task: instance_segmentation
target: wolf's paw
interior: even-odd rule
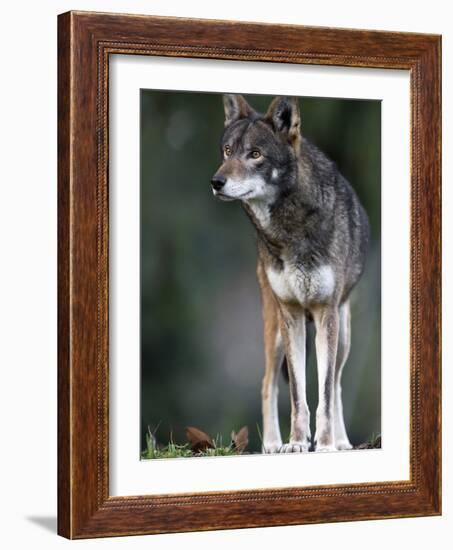
[[[353,449],[353,447],[350,443],[348,439],[340,439],[336,441],[335,446],[337,450],[349,450]]]
[[[335,444],[322,444],[316,443],[315,446],[315,452],[331,452],[336,451],[338,450]]]
[[[283,445],[280,450],[280,453],[301,453],[308,452],[309,450],[309,446],[310,446],[308,442],[298,441],[294,441]]]
[[[280,441],[271,441],[273,442],[264,443],[262,447],[262,452],[265,454],[272,454],[279,453],[282,446],[282,442]]]

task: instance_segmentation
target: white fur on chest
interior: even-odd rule
[[[268,203],[264,201],[258,200],[250,200],[246,201],[253,215],[258,223],[262,229],[267,229],[270,225],[271,218]]]
[[[271,267],[266,267],[266,272],[270,286],[277,297],[284,302],[297,302],[305,306],[316,302],[321,303],[331,297],[335,289],[335,280],[334,273],[331,267],[327,265],[320,266],[307,271],[302,267],[285,262],[283,269],[279,271]]]

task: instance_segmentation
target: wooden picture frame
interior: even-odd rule
[[[58,533],[69,538],[79,538],[281,525],[435,515],[441,514],[441,123],[441,38],[435,35],[355,30],[81,12],[60,14],[58,24],[58,259]],[[111,54],[225,59],[409,70],[410,74],[411,120],[411,145],[410,392],[410,481],[169,495],[116,497],[109,496],[108,444],[109,438],[108,403],[109,370],[108,203],[108,106],[109,58]]]

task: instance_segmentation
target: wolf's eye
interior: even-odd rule
[[[224,152],[225,156],[230,156],[231,154],[231,149],[229,145],[226,145],[224,148]]]
[[[251,156],[253,159],[257,159],[261,157],[261,155],[260,151],[256,150],[252,150],[254,151],[251,151]]]

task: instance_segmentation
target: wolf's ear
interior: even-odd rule
[[[253,111],[253,110],[247,102],[242,95],[236,94],[224,94],[223,99],[225,115],[225,127],[229,126],[233,122],[242,118],[248,117]]]
[[[298,101],[296,97],[278,96],[272,102],[266,114],[266,118],[271,121],[273,126],[276,131],[286,134],[290,143],[294,143],[300,136],[300,114]]]

